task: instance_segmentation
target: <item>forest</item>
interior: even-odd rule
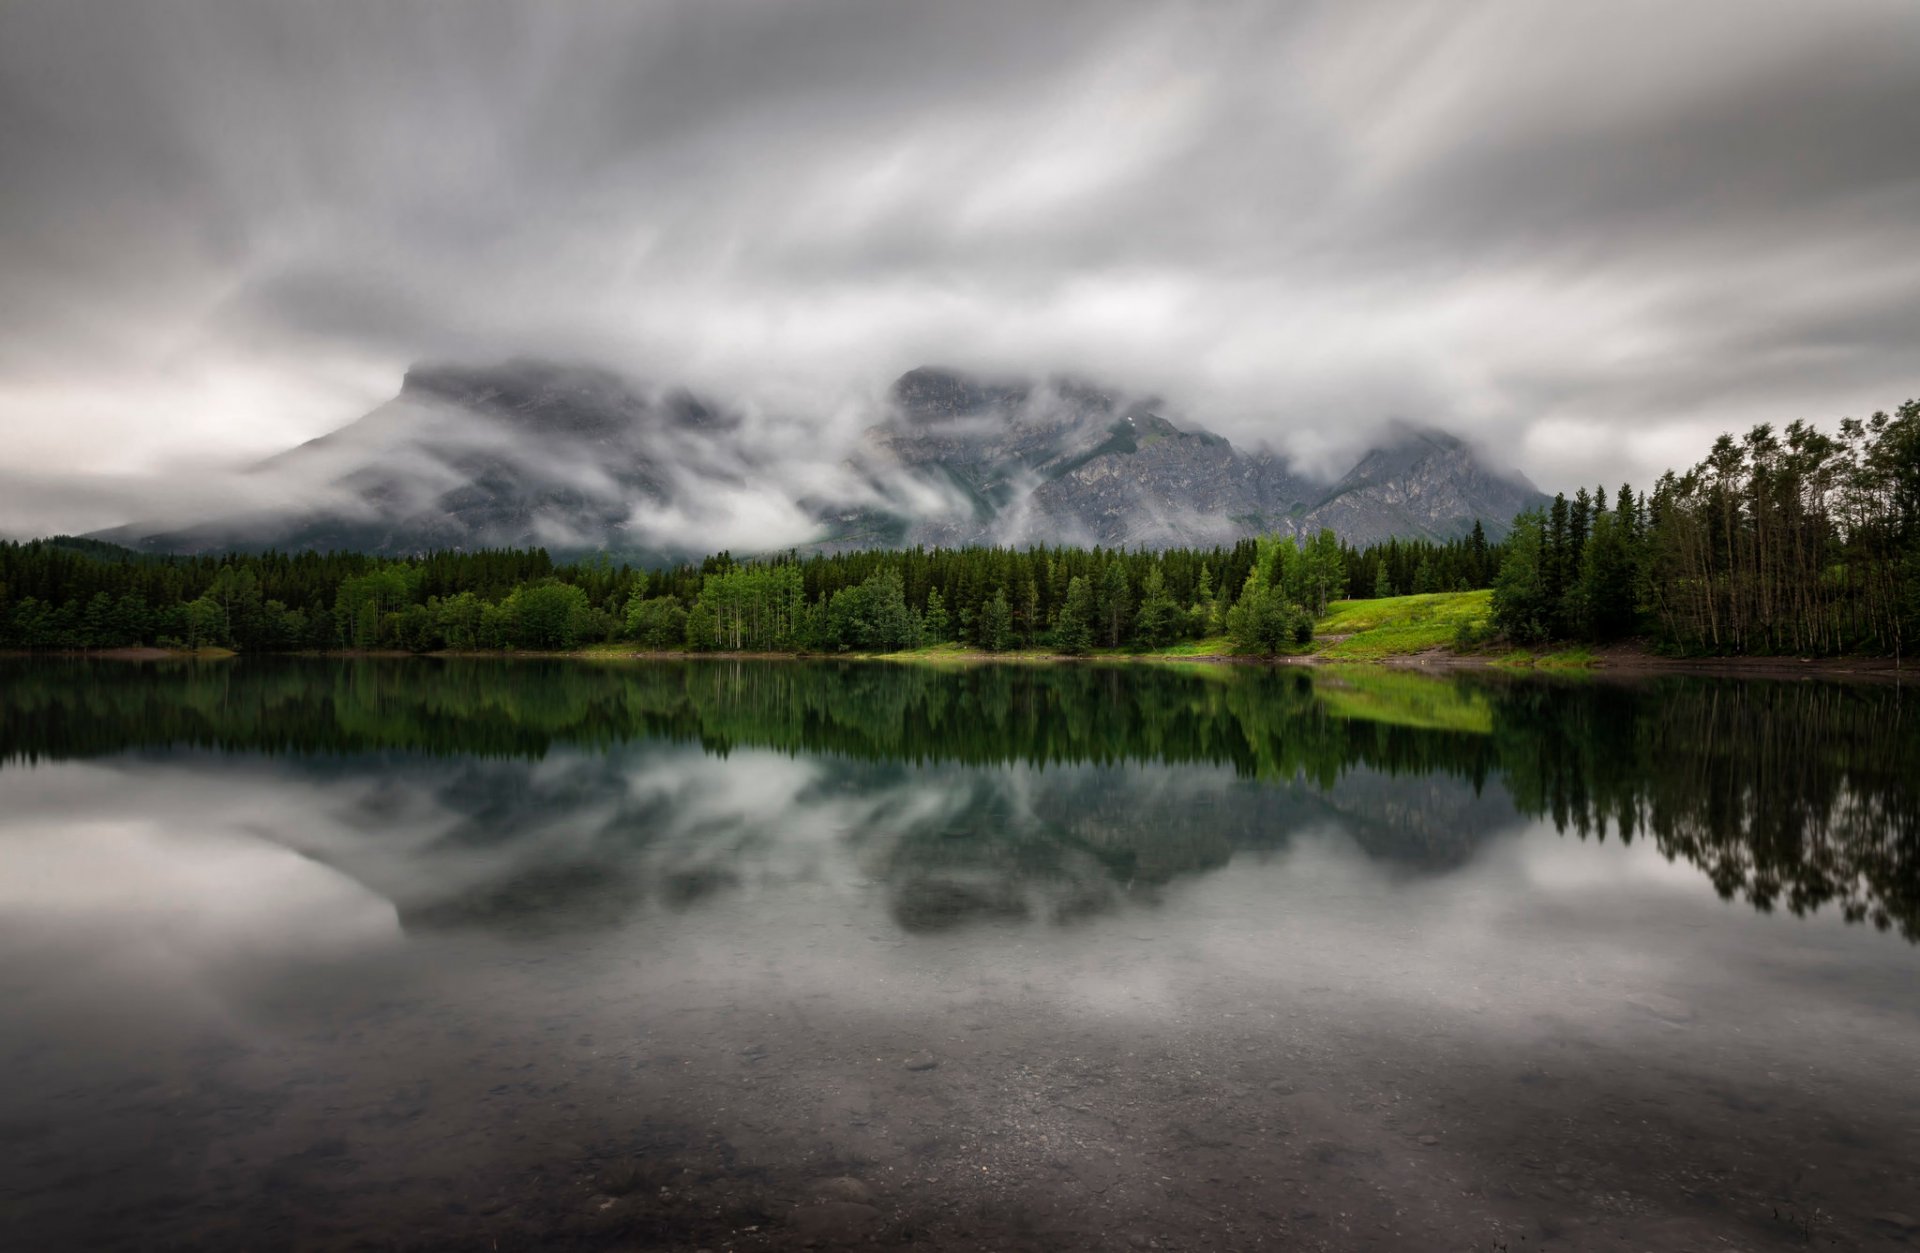
[[[1461,645],[1638,639],[1671,654],[1904,654],[1920,631],[1920,401],[1825,433],[1804,422],[1721,437],[1699,465],[1660,476],[1650,490],[1587,488],[1519,516],[1506,539],[1491,543],[1477,520],[1463,538],[1348,546],[1328,530],[1302,541],[1270,536],[1207,549],[917,548],[736,558],[727,552],[660,570],[597,559],[558,564],[543,550],[441,552],[395,559],[348,553],[272,553],[187,557],[153,556],[82,538],[0,543],[0,649],[66,651],[144,646],[253,652],[555,650],[622,641],[647,650],[880,654],[948,642],[990,653],[1035,648],[1064,654],[1153,650],[1204,639],[1237,653],[1270,655],[1305,648],[1332,601],[1492,587],[1492,621]]]
[[[1855,653],[1899,656],[1911,649],[1920,627],[1920,401],[1907,401],[1895,413],[1842,421],[1835,435],[1796,421],[1780,432],[1763,423],[1741,438],[1721,435],[1705,459],[1683,473],[1667,471],[1648,492],[1585,490],[1517,518],[1494,583],[1492,627],[1517,644],[1575,640],[1603,643],[1639,636],[1663,651],[1679,654],[1828,655]]]
[[[1303,546],[1271,537],[1203,550],[1133,551],[1041,547],[879,550],[737,559],[725,553],[666,569],[650,570],[599,560],[557,565],[544,551],[447,552],[390,560],[340,552],[155,558],[82,538],[0,544],[0,648],[67,651],[146,645],[257,651],[566,649],[602,642],[698,651],[885,652],[949,642],[991,652],[1040,647],[1063,653],[1157,648],[1187,640],[1225,635],[1240,652],[1269,653],[1304,644],[1330,602],[1351,595],[1485,587],[1501,553],[1477,525],[1471,536],[1450,542],[1399,541],[1356,551],[1326,531]]]

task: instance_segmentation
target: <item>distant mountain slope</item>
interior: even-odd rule
[[[151,550],[195,552],[230,548],[347,549],[386,553],[506,546],[544,546],[563,551],[637,546],[626,530],[636,510],[672,510],[686,497],[716,485],[738,488],[752,472],[755,459],[739,436],[738,422],[683,391],[652,392],[603,370],[521,361],[484,369],[435,367],[410,370],[397,397],[346,427],[270,458],[252,471],[256,477],[285,484],[288,504],[169,526],[126,526],[101,537]]]
[[[845,545],[888,536],[927,544],[1065,542],[1154,547],[1222,542],[1277,524],[1313,490],[1273,455],[1245,455],[1219,436],[1174,425],[1149,399],[1126,399],[1086,382],[1058,378],[1044,383],[984,382],[951,371],[923,368],[904,375],[893,387],[891,416],[870,431],[854,462],[877,481],[904,470],[946,497],[946,509],[890,518],[883,510],[854,511],[835,518],[834,543]]]
[[[1303,521],[1312,529],[1331,528],[1353,543],[1372,543],[1396,536],[1422,535],[1441,539],[1467,534],[1477,518],[1493,538],[1504,536],[1516,514],[1546,499],[1524,476],[1497,474],[1480,461],[1470,447],[1451,435],[1431,430],[1410,432],[1394,444],[1369,451],[1358,464],[1316,500]]]
[[[1127,399],[1080,381],[985,381],[947,370],[925,368],[909,372],[894,385],[890,418],[872,430],[856,461],[874,476],[901,469],[957,499],[944,514],[905,516],[854,510],[834,518],[833,543],[842,546],[883,540],[949,544],[967,542],[1075,542],[1147,547],[1228,542],[1253,533],[1309,534],[1327,526],[1357,544],[1398,536],[1450,537],[1468,532],[1477,518],[1494,537],[1505,533],[1514,514],[1543,498],[1529,482],[1487,469],[1464,443],[1440,432],[1416,432],[1371,453],[1332,486],[1306,478],[1272,452],[1243,450],[1202,429],[1184,429],[1160,414],[1153,399]]]
[[[1302,535],[1327,525],[1357,544],[1397,536],[1445,537],[1466,532],[1477,517],[1496,538],[1539,493],[1523,479],[1494,474],[1460,441],[1440,432],[1414,432],[1369,454],[1333,485],[1304,476],[1274,452],[1241,449],[1213,433],[1168,419],[1159,403],[1075,379],[993,380],[937,368],[916,369],[896,380],[880,418],[848,456],[806,442],[777,447],[769,432],[807,432],[800,423],[749,426],[737,415],[682,390],[648,388],[600,369],[520,360],[492,367],[421,367],[409,372],[397,397],[344,428],[268,459],[249,472],[244,499],[265,503],[115,529],[97,537],[152,552],[201,552],[228,549],[350,549],[384,553],[538,545],[563,553],[606,549],[642,559],[781,547],[810,536],[819,547],[1037,542],[1159,547],[1224,543],[1265,531]]]

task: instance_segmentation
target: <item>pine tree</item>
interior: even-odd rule
[[[1102,575],[1097,604],[1101,637],[1107,647],[1119,647],[1124,640],[1131,622],[1132,607],[1125,563],[1118,553],[1108,562]]]
[[[1517,642],[1525,644],[1539,643],[1550,637],[1553,599],[1549,592],[1543,566],[1545,555],[1544,521],[1537,510],[1518,516],[1506,545],[1506,555],[1495,584],[1492,599],[1493,620],[1496,627]]]
[[[927,644],[939,644],[947,642],[950,638],[951,622],[940,590],[936,587],[929,592],[922,621],[923,634]]]
[[[1063,654],[1084,654],[1092,645],[1093,636],[1092,625],[1094,607],[1092,591],[1083,577],[1073,576],[1069,582],[1055,628],[1055,647]]]
[[[998,588],[983,608],[980,623],[980,644],[988,652],[1004,652],[1013,642],[1013,631],[1011,607],[1003,588]]]
[[[1166,589],[1164,573],[1157,564],[1150,571],[1144,584],[1141,602],[1134,621],[1134,638],[1137,644],[1146,648],[1159,648],[1171,642],[1178,606]]]

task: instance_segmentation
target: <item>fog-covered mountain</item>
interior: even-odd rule
[[[1129,398],[1080,381],[989,382],[948,370],[918,369],[897,380],[887,420],[870,431],[858,460],[879,479],[903,470],[958,497],[962,507],[935,516],[910,517],[873,510],[835,517],[835,542],[1071,542],[1153,547],[1228,542],[1255,533],[1309,534],[1327,526],[1355,544],[1408,535],[1443,538],[1468,533],[1477,518],[1495,538],[1505,533],[1513,516],[1543,498],[1523,477],[1492,472],[1463,442],[1438,431],[1408,431],[1391,446],[1375,449],[1333,484],[1304,475],[1275,452],[1241,449],[1199,427],[1176,425],[1151,398]]]
[[[750,488],[762,468],[737,418],[683,391],[652,391],[604,370],[522,361],[488,368],[429,367],[410,370],[397,397],[348,426],[270,458],[248,472],[250,501],[262,497],[255,480],[284,484],[283,503],[227,512],[212,501],[202,517],[118,528],[101,536],[153,550],[196,552],[229,548],[344,549],[389,553],[496,546],[543,546],[563,551],[616,547],[644,551],[652,537],[631,527],[637,514],[668,520],[683,500],[717,505]],[[682,546],[670,541],[658,547],[667,554]]]
[[[232,548],[351,549],[388,553],[537,545],[564,552],[605,549],[644,558],[789,546],[1066,542],[1155,547],[1226,542],[1262,531],[1301,535],[1329,526],[1353,542],[1466,533],[1478,518],[1495,537],[1540,495],[1525,479],[1493,473],[1462,442],[1439,432],[1410,432],[1331,483],[1301,474],[1279,453],[1241,448],[1190,423],[1175,423],[1157,402],[1077,380],[992,380],[926,367],[901,376],[854,448],[825,447],[806,424],[741,414],[682,390],[651,388],[599,369],[520,361],[497,366],[415,368],[394,399],[346,427],[269,459],[248,471],[244,509],[209,501],[197,515],[117,528],[101,536],[149,550],[195,552]]]

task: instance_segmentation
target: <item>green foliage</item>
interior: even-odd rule
[[[837,649],[867,652],[891,652],[915,646],[918,642],[914,623],[905,604],[903,583],[897,570],[883,569],[869,576],[857,585],[834,592],[828,606],[826,644]],[[1003,595],[999,604],[1006,609]]]
[[[592,624],[590,606],[584,591],[576,586],[549,580],[515,589],[502,605],[508,619],[512,642],[518,647],[539,650],[569,649],[587,640]]]
[[[1091,648],[1093,639],[1092,623],[1094,614],[1093,596],[1085,578],[1076,576],[1070,580],[1064,602],[1054,629],[1055,646],[1060,652],[1071,655],[1083,654]]]
[[[929,591],[922,621],[922,632],[925,642],[930,645],[946,643],[951,639],[952,622],[940,590],[936,587]]]
[[[803,580],[799,566],[787,561],[768,565],[728,563],[725,568],[704,575],[697,605],[689,619],[689,639],[698,646],[740,651],[785,650],[806,644]],[[865,601],[849,601],[842,614],[869,613]],[[708,639],[693,639],[695,618],[712,633]],[[861,630],[869,630],[863,618]]]
[[[1609,508],[1605,489],[1556,498],[1550,512],[1523,515],[1508,541],[1496,584],[1495,621],[1510,639],[1528,646],[1559,640],[1607,642],[1645,631],[1664,650],[1685,653],[1833,654],[1857,651],[1900,654],[1911,640],[1915,621],[1913,545],[1920,542],[1920,402],[1908,401],[1893,414],[1841,421],[1837,437],[1796,421],[1780,432],[1763,423],[1740,438],[1723,434],[1702,461],[1684,473],[1667,472],[1645,496],[1622,485]]]
[[[1100,579],[1096,611],[1101,642],[1109,648],[1119,647],[1128,636],[1132,615],[1132,604],[1126,566],[1117,560],[1112,560],[1106,567]]]
[[[1611,514],[1602,513],[1593,519],[1591,531],[1582,552],[1571,617],[1582,637],[1604,643],[1632,635],[1637,624],[1635,556],[1628,526]]]
[[[1148,574],[1134,624],[1134,641],[1141,647],[1153,649],[1161,648],[1172,642],[1179,624],[1180,612],[1178,605],[1166,589],[1164,574],[1157,566]]]
[[[625,625],[628,637],[649,648],[664,649],[676,647],[686,641],[688,614],[677,597],[668,595],[657,597],[637,597],[629,602],[625,617]]]
[[[1288,646],[1293,638],[1293,608],[1287,604],[1279,588],[1269,585],[1256,573],[1249,575],[1248,584],[1228,614],[1228,634],[1235,652],[1244,654],[1273,655]]]
[[[223,645],[228,639],[225,624],[225,616],[219,604],[212,597],[203,595],[185,605],[184,627],[186,647],[193,649]]]
[[[1493,590],[1492,611],[1494,625],[1510,638],[1523,644],[1537,643],[1550,637],[1555,620],[1554,595],[1545,552],[1548,521],[1539,511],[1519,515],[1507,540],[1505,557]]]
[[[1003,589],[996,589],[992,598],[987,604],[982,614],[979,629],[981,647],[989,652],[1005,652],[1013,643],[1012,611]]]

